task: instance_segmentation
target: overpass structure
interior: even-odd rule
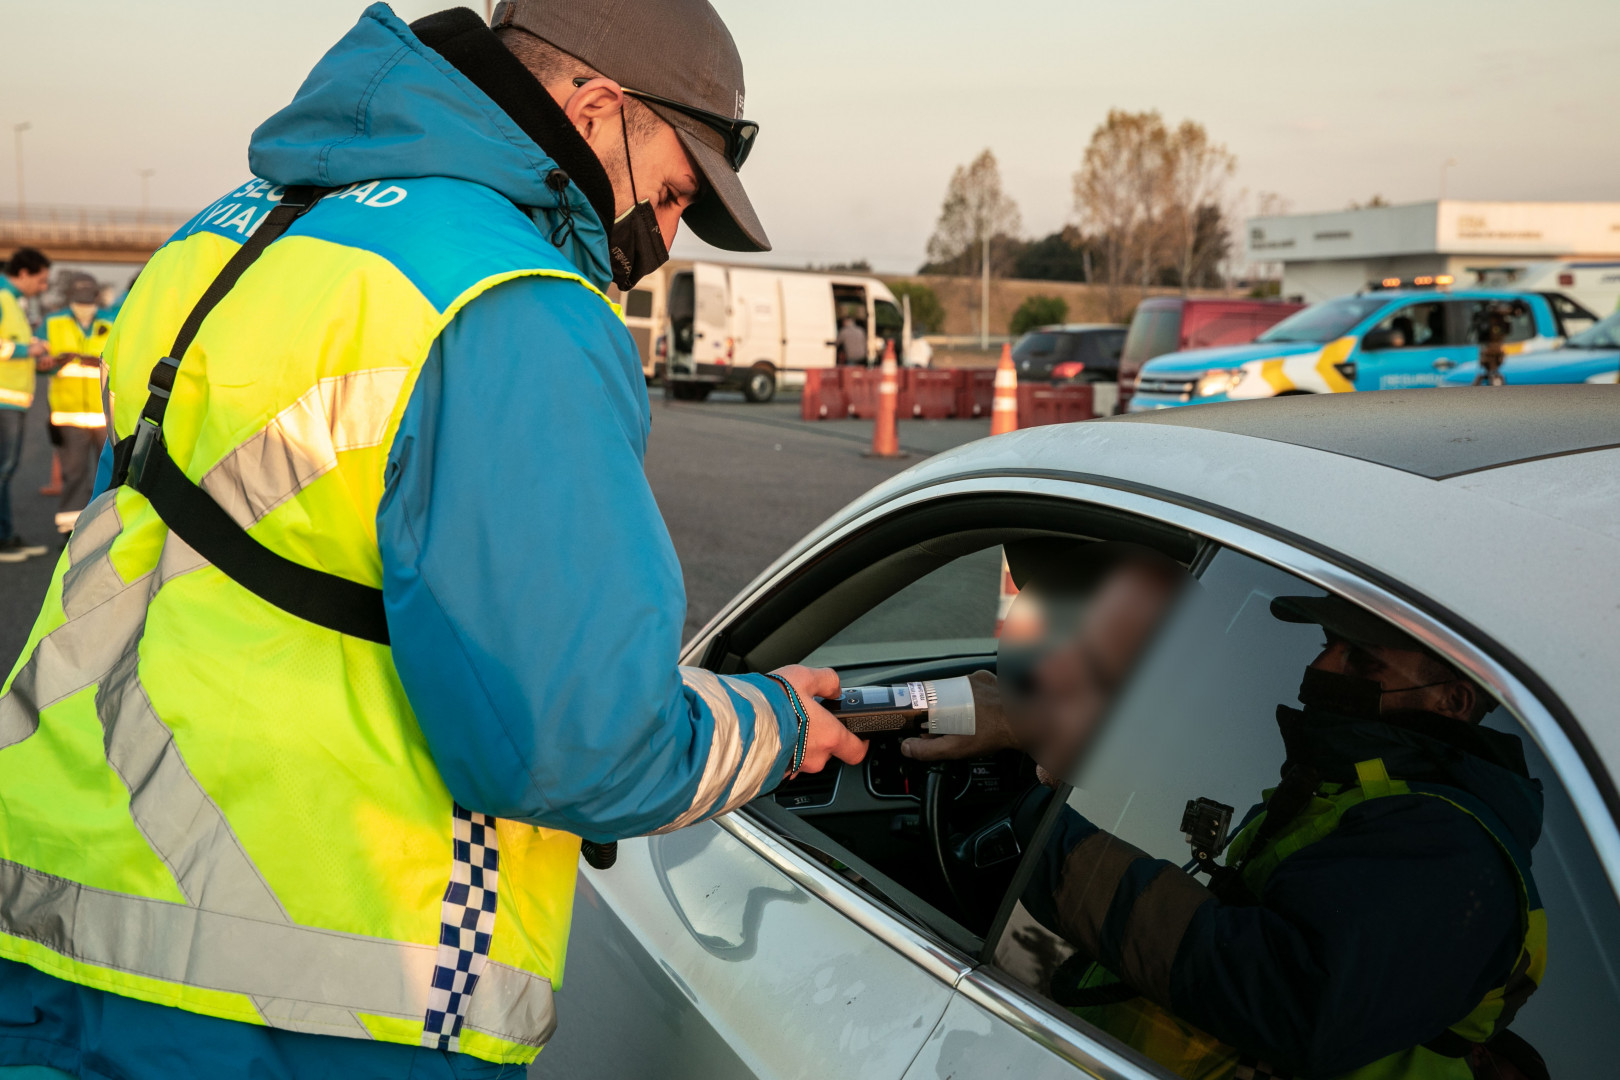
[[[20,207],[13,205],[0,208],[0,259],[19,246],[37,247],[57,261],[143,264],[178,228],[192,217],[194,212],[127,208],[48,205]]]

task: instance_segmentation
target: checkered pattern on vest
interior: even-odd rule
[[[470,812],[457,805],[453,811],[453,857],[451,875],[442,903],[440,937],[421,1044],[431,1048],[459,1052],[459,1037],[470,999],[487,962],[496,915],[498,876],[498,848],[495,819],[485,814]]]

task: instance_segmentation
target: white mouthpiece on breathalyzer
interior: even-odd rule
[[[971,684],[967,676],[911,684],[914,702],[920,696],[926,701],[928,709],[927,731],[934,735],[971,735],[975,733],[975,708]]]

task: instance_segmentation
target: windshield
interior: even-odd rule
[[[1349,296],[1312,306],[1289,317],[1260,335],[1255,341],[1280,343],[1295,342],[1318,343],[1330,341],[1346,333],[1370,314],[1388,303],[1388,297],[1374,296]]]
[[[1620,310],[1586,330],[1569,338],[1567,342],[1567,347],[1593,349],[1620,348]]]
[[[1057,351],[1061,334],[1043,333],[1028,333],[1016,343],[1013,350],[1013,357],[1016,362],[1026,359],[1049,358]]]
[[[1123,348],[1123,363],[1139,365],[1158,356],[1175,351],[1179,348],[1183,307],[1177,303],[1164,306],[1141,305],[1130,324]]]

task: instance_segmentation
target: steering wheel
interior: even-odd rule
[[[953,773],[963,763],[939,763],[929,768],[923,800],[923,817],[938,868],[946,886],[959,908],[973,920],[992,913],[1010,882],[1027,838],[1034,832],[1052,797],[1053,790],[1037,782],[1030,785],[999,815],[964,836],[953,836],[950,830],[947,792],[955,785]]]

